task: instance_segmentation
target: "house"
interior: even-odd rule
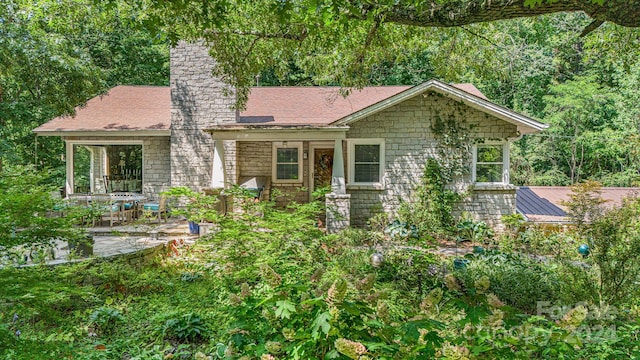
[[[526,222],[537,224],[543,224],[560,225],[573,223],[567,212],[567,208],[563,203],[570,201],[571,187],[561,186],[522,186],[517,189],[517,195],[516,208],[517,212],[524,216]],[[640,188],[622,187],[601,187],[599,196],[604,200],[601,206],[604,209],[616,208],[621,206],[625,198],[640,197]]]
[[[66,192],[82,190],[97,192],[116,190],[141,191],[151,196],[173,186],[188,186],[198,190],[206,188],[223,188],[254,177],[269,178],[272,189],[276,188],[299,201],[308,201],[314,188],[330,185],[332,190],[327,196],[327,225],[330,231],[352,225],[362,225],[377,211],[395,212],[403,201],[410,201],[412,193],[420,181],[425,160],[438,155],[439,143],[433,129],[435,121],[443,118],[468,125],[469,153],[469,172],[455,181],[455,186],[469,190],[467,199],[461,203],[461,209],[492,224],[498,224],[502,215],[515,213],[516,188],[509,183],[509,143],[525,134],[544,130],[546,125],[491,102],[471,84],[452,85],[434,80],[415,86],[368,87],[342,98],[337,87],[257,87],[252,89],[245,110],[235,111],[234,91],[210,74],[215,63],[203,46],[180,43],[171,52],[171,87],[121,86],[113,88],[106,95],[92,99],[72,117],[59,117],[33,130],[40,136],[61,136],[66,143],[67,177]],[[74,167],[74,158],[84,158],[83,172]]]

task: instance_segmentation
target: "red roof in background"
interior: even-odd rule
[[[566,215],[566,208],[562,203],[570,199],[571,187],[535,186],[524,186],[517,189],[516,206],[519,212],[532,222],[565,222],[570,221]],[[620,207],[624,198],[640,196],[640,188],[618,187],[602,187],[600,195],[606,202],[602,206],[605,208]]]
[[[410,86],[381,86],[379,87],[366,87],[361,90],[353,90],[346,98],[340,95],[340,87],[252,87],[245,110],[240,113],[239,124],[270,125],[325,125],[386,99],[410,88]],[[66,116],[58,117],[33,130],[38,133],[74,131],[121,131],[144,130],[169,130],[171,120],[170,88],[151,86],[116,86],[104,95],[95,97],[88,101],[85,107],[77,107],[75,116]],[[471,84],[454,84],[453,86],[476,96],[486,99],[484,95]]]
[[[35,129],[34,132],[83,131],[168,130],[170,125],[170,87],[146,86],[118,86],[109,90],[107,94],[91,98],[84,107],[77,107],[75,116],[63,116],[55,118]]]

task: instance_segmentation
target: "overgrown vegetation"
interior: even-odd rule
[[[48,183],[50,172],[46,171],[37,172],[32,166],[6,166],[0,173],[0,209],[0,264],[7,262],[23,262],[25,257],[30,257],[35,261],[41,260],[47,257],[56,239],[72,240],[82,238],[82,230],[74,226],[80,218],[90,214],[79,209],[65,205],[59,195],[59,190]]]
[[[609,250],[600,249],[600,243],[593,243],[593,255],[585,259],[578,257],[572,242],[566,258],[540,257],[491,249],[469,257],[465,268],[454,269],[451,260],[423,248],[390,243],[382,231],[350,230],[337,235],[326,235],[315,225],[319,204],[291,204],[287,209],[277,209],[269,203],[244,202],[244,212],[217,218],[219,230],[178,254],[161,256],[138,269],[117,261],[87,263],[50,267],[0,268],[0,359],[76,358],[89,359],[146,359],[169,358],[198,359],[402,359],[444,358],[471,359],[566,357],[570,358],[615,358],[640,356],[637,296],[632,284],[638,276],[619,270],[608,272],[601,264],[624,264],[624,269],[638,268],[637,262],[620,262],[632,239],[620,234],[633,234],[637,225],[638,201],[627,203],[620,212],[606,212],[602,219],[589,223],[590,235],[598,235]],[[385,259],[379,267],[371,266],[372,237],[379,237],[376,251],[382,251]],[[602,294],[616,295],[600,298],[591,291],[605,282]],[[538,245],[531,241],[528,250],[532,254]],[[618,285],[622,274],[626,283]]]
[[[415,189],[414,199],[402,203],[398,212],[399,218],[404,222],[417,228],[420,236],[424,238],[431,237],[432,239],[445,236],[451,233],[454,223],[452,212],[455,202],[460,200],[460,195],[453,191],[445,187],[450,179],[443,171],[442,167],[436,159],[430,158],[426,162],[421,179],[421,184]]]

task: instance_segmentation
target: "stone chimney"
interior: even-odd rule
[[[210,57],[206,47],[198,44],[192,44],[180,41],[170,52],[171,125],[171,186],[187,186],[197,191],[211,186],[212,176],[214,142],[204,130],[217,125],[237,122],[237,113],[235,109],[235,92],[227,84],[212,76],[212,71],[216,61]],[[224,141],[226,170],[225,183],[235,183],[235,141]]]

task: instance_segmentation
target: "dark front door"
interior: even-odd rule
[[[314,191],[322,187],[330,186],[331,182],[333,162],[334,149],[328,148],[315,148],[313,154],[314,163],[313,166],[313,189]]]

